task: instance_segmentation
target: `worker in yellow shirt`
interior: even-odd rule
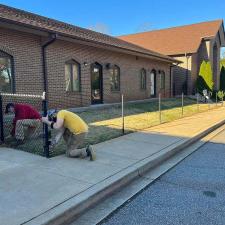
[[[88,125],[77,115],[76,114],[66,110],[61,110],[57,113],[53,112],[49,115],[46,117],[42,117],[42,122],[47,124],[48,125],[53,129],[59,130],[58,131],[55,137],[51,142],[52,147],[58,143],[62,136],[63,136],[64,139],[67,145],[66,155],[69,157],[78,157],[82,158],[89,157],[92,162],[96,158],[95,153],[89,144],[87,147],[82,149],[78,149],[79,146],[83,144],[88,132]]]

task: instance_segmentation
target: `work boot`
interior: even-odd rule
[[[90,161],[94,161],[96,158],[96,154],[90,145],[89,145],[86,147],[87,157],[90,157]]]

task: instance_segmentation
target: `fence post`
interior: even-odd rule
[[[44,124],[44,154],[46,158],[49,158],[49,140],[48,129],[48,125],[46,124]],[[45,118],[47,115],[47,100],[45,99],[44,98],[42,102],[43,106],[43,111]]]
[[[216,93],[216,108],[217,106],[218,98],[217,95],[217,91]]]
[[[125,132],[124,125],[124,97],[122,93],[121,99],[122,97],[121,102],[122,116],[122,134],[126,133]]]
[[[223,100],[224,96],[222,96],[222,107],[223,105]]]
[[[0,139],[3,144],[4,140],[4,128],[3,113],[3,107],[2,100],[2,96],[0,93]]]
[[[161,93],[159,93],[159,119],[160,125],[162,121],[161,110]]]
[[[184,114],[184,93],[182,91],[182,118]]]
[[[199,94],[197,94],[197,110],[199,113]]]

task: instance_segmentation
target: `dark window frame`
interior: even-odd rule
[[[165,72],[163,70],[161,71],[160,72],[160,88],[161,90],[165,90],[165,78],[166,80],[165,76]]]
[[[110,81],[111,91],[114,92],[119,92],[120,90],[120,67],[117,65],[113,65],[110,69],[110,79],[111,83]],[[115,72],[116,68],[118,72],[117,71],[118,81],[118,87],[116,90],[115,85]]]
[[[146,90],[147,86],[147,73],[146,69],[142,68],[140,72],[140,89],[142,90]],[[143,75],[144,77],[144,83],[142,82],[143,80]]]
[[[91,96],[92,94],[92,90],[93,92],[92,86],[93,82],[92,78],[93,80],[92,74],[94,70],[95,67],[96,69],[96,66],[99,70],[99,75],[100,73],[99,80],[99,84],[101,92],[100,95],[100,99],[99,101],[93,100],[92,96],[91,99],[91,104],[103,104],[104,100],[103,99],[104,92],[103,81],[103,68],[102,64],[98,63],[99,62],[95,62],[91,64],[90,68],[90,72],[91,86]]]
[[[157,93],[157,73],[156,69],[152,69],[150,73],[150,78],[153,74],[154,78],[153,77],[154,81],[154,95],[151,95],[151,97],[156,97]],[[152,83],[151,86],[152,88]]]
[[[6,93],[14,93],[16,92],[15,77],[14,63],[14,59],[13,56],[2,50],[0,50],[0,57],[3,58],[8,58],[10,60],[11,74],[11,91],[9,92]]]
[[[69,90],[66,90],[66,92],[73,92],[77,93],[81,92],[81,64],[77,61],[73,59],[69,59],[71,60],[66,61],[64,65],[67,66],[65,65],[69,65],[70,67],[70,86]],[[78,66],[78,78],[79,86],[78,90],[74,90],[73,83],[74,74],[73,73],[73,66],[76,65]],[[66,71],[65,72],[66,74]]]

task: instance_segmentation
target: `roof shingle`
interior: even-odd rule
[[[97,32],[62,22],[35,14],[7,6],[0,4],[0,20],[8,21],[16,23],[16,24],[28,26],[37,29],[44,30],[50,32],[58,33],[58,34],[82,40],[94,42],[102,45],[114,47],[121,49],[143,54],[143,55],[156,57],[162,60],[166,60],[172,62],[178,62],[172,58],[167,56],[136,45],[111,36],[107,35]]]
[[[118,37],[121,39],[140,46],[144,48],[153,50],[154,51],[159,52],[166,55],[175,55],[187,53],[195,53],[198,49],[202,40],[202,38],[215,37],[220,27],[223,22],[222,20],[217,20],[213,21],[205,22],[177,27],[140,33],[121,36]]]

